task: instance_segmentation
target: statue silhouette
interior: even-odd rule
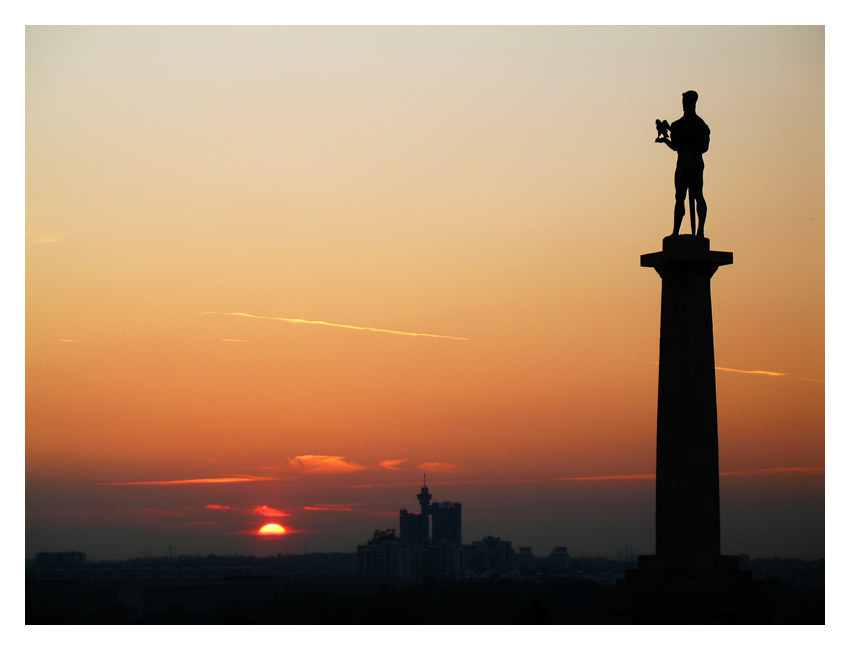
[[[703,176],[704,164],[702,156],[709,148],[710,129],[695,111],[698,95],[696,91],[690,90],[682,94],[684,116],[669,126],[670,138],[666,133],[666,122],[655,121],[659,136],[655,141],[664,143],[679,154],[674,178],[675,192],[674,222],[673,235],[678,237],[685,210],[684,200],[687,193],[690,201],[690,211],[691,233],[704,238],[704,229],[707,213],[707,207],[703,194]],[[698,229],[695,223],[695,206],[699,221]]]

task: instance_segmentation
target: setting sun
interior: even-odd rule
[[[286,531],[284,527],[276,523],[270,523],[263,526],[259,529],[258,534],[263,535],[282,535],[286,533]]]

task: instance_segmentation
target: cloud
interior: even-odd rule
[[[716,371],[726,372],[740,374],[759,375],[769,377],[785,377],[789,376],[787,373],[763,370],[750,370],[715,366]],[[805,381],[823,382],[825,380],[803,377],[798,378]],[[658,363],[657,361],[652,364],[658,367]]]
[[[787,473],[820,474],[824,474],[826,468],[820,467],[785,467],[781,468],[767,468],[750,470],[736,471],[724,471],[720,472],[720,476],[752,476],[767,475]]]
[[[69,339],[61,339],[58,341],[68,343],[75,343],[79,342],[77,340]]]
[[[748,370],[729,368],[716,366],[715,369],[720,371],[727,372],[743,374],[752,374],[768,376],[773,377],[778,377],[787,376],[787,373],[774,372],[770,371],[760,370]]]
[[[341,456],[313,455],[303,455],[288,459],[291,467],[296,470],[304,473],[325,474],[347,473],[359,471],[366,469],[365,467],[359,464],[348,460]]]
[[[242,339],[241,339],[222,338],[221,340],[227,342],[237,342],[241,343],[248,342],[248,340]]]
[[[428,472],[441,473],[455,473],[461,470],[462,466],[456,464],[445,462],[427,462],[419,465],[418,469]]]
[[[101,483],[101,485],[114,486],[144,485],[158,485],[162,486],[167,485],[206,484],[216,484],[267,481],[276,481],[276,478],[256,476],[235,476],[231,477],[209,478],[184,479],[178,480],[152,481],[115,482],[105,483]]]
[[[216,525],[216,522],[208,521],[190,521],[189,524],[192,525]]]
[[[412,337],[421,337],[441,339],[462,340],[470,340],[469,338],[463,337],[393,330],[379,328],[332,323],[318,320],[308,320],[297,318],[276,317],[257,315],[239,312],[230,312],[208,311],[206,312],[201,312],[201,315],[222,315],[254,319],[278,321],[296,324],[304,324],[346,329],[352,330]]]
[[[218,510],[229,510],[231,506],[227,505],[209,504],[204,506],[205,509]]]
[[[399,470],[401,469],[397,466],[407,461],[404,459],[395,459],[393,460],[384,460],[379,462],[379,466],[385,469],[390,470]]]
[[[274,508],[272,508],[266,505],[262,505],[251,509],[250,513],[266,517],[286,517],[290,515],[286,513]]]
[[[820,467],[781,467],[779,468],[766,468],[735,471],[723,471],[719,472],[719,476],[759,476],[791,473],[824,474],[824,468]],[[639,480],[656,479],[656,474],[626,474],[624,475],[588,476],[584,477],[560,477],[553,480],[558,481],[601,481],[624,480]]]
[[[352,507],[348,504],[317,504],[313,506],[304,506],[302,510],[311,511],[333,511],[337,512],[346,511],[352,511]],[[356,505],[355,503],[350,505]]]
[[[348,488],[351,489],[362,489],[385,488],[398,488],[400,484],[396,483],[376,483],[372,484],[363,484],[349,485]],[[402,485],[414,485],[418,486],[422,484],[416,482],[414,483],[408,483]]]
[[[442,481],[435,483],[442,486],[455,485],[505,485],[547,483],[554,482],[586,482],[654,480],[657,476],[653,473],[631,474],[579,476],[563,477],[551,477],[520,479],[505,479],[461,481]],[[778,468],[765,468],[735,471],[722,471],[718,474],[722,477],[749,476],[767,476],[781,474],[824,474],[824,467],[780,467]],[[388,488],[398,489],[401,485],[422,485],[418,483],[391,483],[378,483],[349,485],[348,489],[365,489]]]

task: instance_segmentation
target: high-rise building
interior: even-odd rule
[[[407,544],[417,545],[427,543],[429,538],[429,522],[427,514],[410,513],[405,509],[401,509],[399,515],[399,523],[400,537],[401,541]]]
[[[424,482],[416,497],[420,505],[420,513],[414,513],[402,508],[399,512],[399,536],[384,534],[390,531],[381,531],[368,544],[358,546],[359,572],[365,575],[394,575],[419,579],[428,576],[436,577],[458,575],[472,568],[472,550],[462,546],[462,504],[446,501],[432,503],[432,496]]]
[[[432,539],[440,540],[462,543],[462,527],[461,504],[446,501],[434,503],[431,507],[432,523]]]

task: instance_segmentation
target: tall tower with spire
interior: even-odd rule
[[[422,515],[427,517],[431,513],[430,503],[432,499],[432,495],[429,492],[426,482],[426,475],[423,474],[423,485],[417,497],[417,499],[420,505],[420,511]]]
[[[421,491],[416,495],[420,505],[420,513],[411,513],[404,509],[400,510],[400,535],[401,541],[414,545],[424,544],[428,542],[430,538],[430,524],[431,504],[432,496],[424,482],[424,475]]]

